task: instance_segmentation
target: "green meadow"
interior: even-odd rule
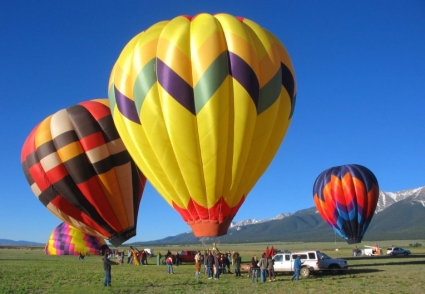
[[[312,249],[322,251],[333,257],[348,259],[349,269],[338,276],[320,272],[298,282],[291,282],[289,274],[279,274],[275,282],[270,282],[253,284],[245,272],[239,279],[232,274],[222,274],[219,280],[208,280],[203,273],[199,280],[194,279],[195,271],[193,263],[174,266],[174,275],[167,275],[165,265],[157,266],[155,257],[148,258],[148,266],[118,265],[112,267],[112,287],[103,287],[104,272],[100,256],[90,256],[81,261],[75,256],[47,256],[41,247],[11,247],[0,246],[0,293],[105,293],[200,293],[204,294],[233,293],[374,293],[425,293],[425,247],[409,247],[409,244],[425,243],[421,240],[405,241],[385,241],[378,244],[383,248],[393,245],[401,246],[411,250],[413,254],[407,257],[401,256],[391,257],[386,255],[370,257],[351,257],[352,246],[340,242],[330,243],[308,243],[284,242],[269,244],[218,244],[220,252],[237,251],[241,254],[243,262],[248,262],[255,253],[259,257],[268,245],[281,250],[298,251]],[[176,245],[153,247],[155,253],[159,251],[164,255],[169,250],[174,253],[183,249],[205,250],[204,246],[200,245]],[[129,249],[125,246],[117,249]],[[357,247],[362,248],[365,242]],[[143,246],[135,246],[142,250]]]

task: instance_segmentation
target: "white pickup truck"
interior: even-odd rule
[[[303,251],[301,252],[287,252],[279,253],[273,256],[274,264],[274,272],[287,272],[289,273],[294,271],[293,267],[294,261],[297,255],[299,255],[302,263],[302,267],[299,274],[303,277],[308,277],[311,272],[318,271],[330,271],[333,275],[343,270],[348,268],[347,261],[343,259],[336,259],[332,258],[325,254],[319,251]]]

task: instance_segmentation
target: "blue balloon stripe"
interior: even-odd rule
[[[128,119],[138,124],[141,124],[140,120],[134,101],[130,99],[124,95],[115,87],[115,97],[117,106],[122,115]]]
[[[196,115],[195,105],[194,100],[194,92],[193,88],[172,69],[168,65],[158,58],[157,59],[157,76],[159,84],[178,102],[185,108],[194,115]]]
[[[255,105],[258,109],[258,105],[260,90],[259,83],[257,77],[255,73],[248,63],[247,63],[240,57],[233,52],[229,52],[229,56],[230,74],[233,78],[239,82],[249,94]]]

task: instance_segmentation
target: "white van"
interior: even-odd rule
[[[293,272],[293,268],[294,260],[298,254],[302,262],[302,266],[299,274],[303,277],[308,277],[311,272],[318,271],[329,271],[333,274],[339,273],[340,271],[348,268],[347,261],[343,259],[336,259],[332,258],[325,254],[319,251],[305,251],[301,252],[292,252],[279,253],[273,256],[274,264],[274,268],[275,272]]]
[[[151,258],[154,254],[154,253],[153,249],[148,248],[144,248],[146,249],[142,249],[147,253],[148,253],[148,254]]]

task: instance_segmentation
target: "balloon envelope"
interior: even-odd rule
[[[59,111],[45,119],[30,133],[23,146],[21,158],[22,166],[26,177],[33,191],[40,201],[56,216],[63,221],[88,234],[105,239],[109,239],[116,247],[136,234],[137,216],[142,194],[146,180],[132,160],[114,126],[107,99],[84,102]]]
[[[115,124],[132,157],[154,187],[171,206],[175,208],[190,226],[197,237],[222,235],[226,233],[231,221],[260,176],[264,173],[277,151],[290,124],[295,105],[296,95],[295,76],[289,56],[283,45],[275,36],[252,21],[225,14],[210,15],[202,13],[194,17],[182,16],[155,24],[132,39],[123,50],[112,71],[109,86],[110,105]]]
[[[101,238],[95,237],[84,233],[74,227],[63,222],[55,228],[51,234],[47,243],[45,247],[45,253],[49,255],[79,255],[81,252],[84,256],[89,252],[90,254],[99,255],[102,247],[106,245],[105,241]]]
[[[314,184],[313,191],[313,196],[315,204],[322,217],[334,230],[337,233],[346,240],[348,244],[360,243],[367,229],[374,214],[377,205],[379,194],[379,186],[375,175],[368,169],[362,165],[350,164],[331,168],[322,172],[317,178]]]

